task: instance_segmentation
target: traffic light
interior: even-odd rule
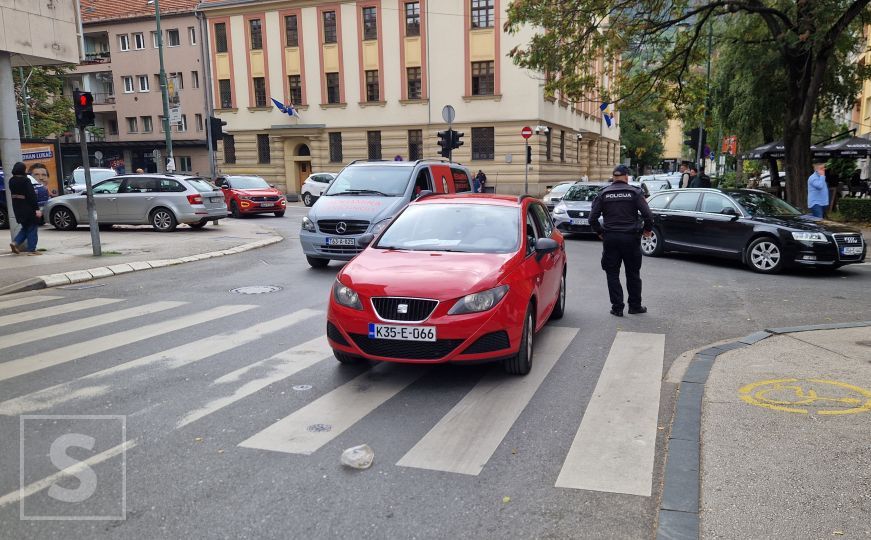
[[[438,143],[437,143],[440,148],[439,155],[446,158],[450,158],[451,154],[452,146],[452,130],[447,130],[445,131],[439,131],[437,135],[438,135]]]
[[[223,139],[223,126],[227,125],[227,122],[215,117],[209,117],[209,127],[211,138],[212,151],[217,151],[218,145],[218,141]]]
[[[457,149],[465,143],[461,140],[465,133],[456,131],[451,129],[452,138],[451,139],[451,149]]]
[[[706,130],[701,130],[697,127],[690,130],[683,132],[690,139],[684,140],[684,144],[694,150],[697,150],[699,146],[699,132],[701,131],[701,144],[703,148],[706,144],[706,138],[707,134]]]
[[[93,109],[93,96],[90,92],[86,92],[75,90],[73,94],[73,98],[76,122],[77,127],[82,128],[89,126],[95,125],[95,115]]]

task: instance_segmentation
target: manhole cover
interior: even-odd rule
[[[331,430],[332,426],[328,424],[312,424],[307,427],[308,432],[327,432]]]
[[[282,290],[282,287],[270,285],[263,286],[250,286],[235,288],[230,290],[231,293],[234,293],[248,295],[262,294],[276,292]]]
[[[293,390],[298,391],[306,391],[312,389],[312,385],[296,385],[292,387]]]

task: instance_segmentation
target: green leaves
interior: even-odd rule
[[[74,124],[75,120],[71,99],[62,96],[64,74],[70,72],[72,68],[67,66],[47,66],[41,67],[27,68],[23,70],[24,80],[27,80],[28,108],[30,116],[32,133],[34,138],[49,138],[54,137],[65,131]],[[20,111],[24,109],[24,102],[22,88],[22,79],[18,69],[14,69],[13,74],[17,104]]]

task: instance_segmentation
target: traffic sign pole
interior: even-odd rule
[[[525,169],[524,184],[524,194],[528,194],[528,175],[529,165],[527,156],[529,156],[529,139],[532,135],[532,129],[528,126],[524,126],[521,131],[521,135],[525,140],[525,146],[524,157],[523,157]]]
[[[86,201],[93,256],[101,256],[101,247],[96,209],[93,194],[90,169],[90,165],[85,132],[84,127],[80,126],[79,129],[80,142],[86,187]]]

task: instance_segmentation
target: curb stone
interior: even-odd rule
[[[241,245],[234,248],[171,259],[163,259],[147,261],[136,261],[114,265],[97,267],[89,269],[37,276],[0,288],[0,296],[17,292],[37,290],[83,282],[133,272],[165,267],[224,256],[236,254],[281,242],[285,239],[278,235]]]
[[[858,322],[825,324],[767,329],[739,338],[733,342],[705,348],[695,354],[681,379],[666,454],[666,465],[663,483],[663,490],[658,512],[656,535],[657,540],[698,540],[700,535],[701,471],[700,461],[701,451],[701,418],[704,387],[714,363],[719,355],[754,344],[775,335],[811,331],[853,328],[871,326],[871,320]]]

